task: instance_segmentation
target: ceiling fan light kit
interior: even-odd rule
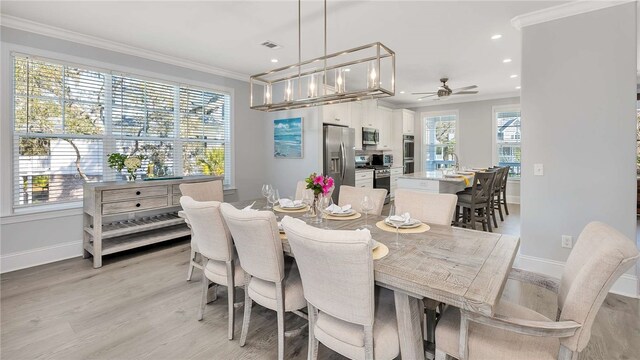
[[[324,2],[324,56],[305,61],[301,61],[301,17],[299,0],[298,5],[298,63],[250,76],[250,109],[264,111],[273,111],[293,109],[344,102],[395,96],[395,52],[379,42],[369,44],[327,55],[327,35],[326,0]]]

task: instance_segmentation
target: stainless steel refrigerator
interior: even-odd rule
[[[324,125],[323,130],[323,159],[324,163],[323,168],[323,173],[330,176],[334,179],[335,187],[332,196],[334,203],[338,204],[339,192],[340,185],[346,185],[355,186],[355,153],[354,149],[355,139],[355,130],[351,128],[328,125]]]

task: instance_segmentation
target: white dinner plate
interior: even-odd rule
[[[399,228],[404,229],[415,228],[421,225],[422,224],[421,221],[420,221],[416,219],[410,219],[410,223],[404,224],[399,226]],[[384,221],[386,225],[393,227],[395,227],[395,226],[392,222],[387,219],[386,217]]]
[[[284,207],[280,205],[280,208],[284,210],[298,210],[303,208],[307,206],[304,204],[300,204],[300,205],[288,207]]]
[[[349,212],[345,213],[328,213],[328,215],[340,217],[344,217],[351,216],[356,212],[352,209],[350,209]]]

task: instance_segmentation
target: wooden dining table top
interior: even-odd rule
[[[455,227],[429,224],[430,230],[422,233],[408,234],[401,233],[397,241],[395,232],[384,231],[374,225],[386,216],[368,215],[368,222],[373,239],[386,245],[389,249],[388,255],[374,262],[374,273],[376,284],[397,291],[401,291],[415,298],[427,298],[486,315],[493,315],[500,298],[519,246],[519,238],[514,236],[479,231]],[[363,213],[361,218],[350,220],[325,220],[320,224],[309,223],[310,225],[331,230],[355,230],[364,226],[366,219]],[[296,212],[275,212],[279,221],[286,215],[301,219],[304,213]],[[252,200],[233,203],[238,209],[251,204]],[[267,203],[262,199],[255,202],[254,209],[261,209]],[[287,240],[283,236],[283,248],[286,253],[292,253]]]

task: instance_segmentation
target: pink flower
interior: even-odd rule
[[[324,195],[328,194],[331,188],[331,186],[325,185],[322,186],[322,191]]]
[[[313,183],[315,185],[322,185],[324,179],[322,175],[319,175],[314,178]]]
[[[326,184],[329,187],[333,187],[334,183],[334,179],[331,177],[327,177]]]

